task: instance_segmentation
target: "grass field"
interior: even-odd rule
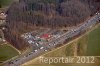
[[[88,38],[88,37],[89,36],[85,35],[77,41],[77,47],[78,45],[77,50],[77,54],[78,56],[82,56],[86,55],[87,48],[88,40],[87,42]]]
[[[18,53],[16,50],[9,46],[5,44],[6,45],[0,45],[0,61],[4,61],[9,59],[19,54]]]
[[[75,47],[71,44],[66,47],[67,46],[65,46],[60,49],[58,49],[54,51],[44,55],[46,57],[64,57],[69,56],[73,56],[73,49],[71,49]],[[62,48],[63,48],[63,49],[62,50]]]
[[[88,36],[88,44],[87,51],[87,55],[92,56],[100,56],[100,27],[96,29],[91,32],[90,33]]]

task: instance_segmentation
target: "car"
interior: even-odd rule
[[[37,46],[40,46],[38,45],[40,44],[36,43]]]
[[[28,39],[28,36],[26,35],[23,37],[26,39]]]
[[[24,56],[27,57],[28,57],[28,55]]]
[[[60,35],[55,35],[55,37],[60,37]]]
[[[16,59],[15,62],[16,62],[20,59]]]
[[[32,36],[30,35],[28,35],[27,38],[32,38]]]
[[[29,53],[32,54],[33,54],[33,52]]]
[[[51,46],[50,43],[49,46]]]
[[[57,45],[55,43],[52,45]]]
[[[45,47],[40,47],[40,49],[43,49]]]
[[[34,50],[36,52],[39,50]]]
[[[40,37],[39,36],[35,36],[34,40],[38,40]]]
[[[34,42],[31,40],[28,41],[29,45],[30,44]]]
[[[7,40],[3,39],[2,41],[5,42]]]
[[[26,57],[25,55],[24,57]]]
[[[98,14],[97,12],[96,14]]]
[[[43,51],[47,51],[49,50],[45,50]]]
[[[100,15],[100,13],[97,12],[96,14],[98,15],[99,13]]]
[[[9,61],[9,64],[13,64],[15,63],[11,61],[10,63]]]
[[[27,55],[32,55],[30,53]]]
[[[26,35],[21,35],[21,37],[24,37]]]
[[[27,55],[29,55],[33,54],[33,52],[31,52]]]

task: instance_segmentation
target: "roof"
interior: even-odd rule
[[[40,37],[43,38],[47,39],[51,36],[49,34],[45,34]]]
[[[5,17],[0,16],[0,20],[5,20],[7,18]]]
[[[0,13],[0,20],[5,20],[6,19],[6,15],[4,13]]]

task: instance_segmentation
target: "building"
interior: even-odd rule
[[[5,23],[6,21],[6,14],[2,12],[0,14],[0,25]]]

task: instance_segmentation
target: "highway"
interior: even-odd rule
[[[49,48],[52,48],[58,44],[62,43],[64,41],[69,38],[73,37],[77,35],[81,32],[86,30],[87,29],[91,26],[96,24],[99,19],[100,21],[100,14],[96,15],[89,20],[85,20],[87,21],[79,27],[66,33],[60,37],[55,39],[55,40],[52,41],[47,44],[49,44],[51,45],[47,47]]]
[[[18,66],[36,57],[44,53],[49,51],[50,49],[54,48],[59,44],[60,44],[66,40],[66,39],[71,38],[81,33],[82,32],[83,32],[89,28],[90,27],[95,25],[100,19],[100,14],[99,13],[95,15],[94,16],[87,20],[81,25],[78,27],[74,29],[72,29],[68,31],[59,37],[53,40],[48,42],[47,44],[50,44],[45,47],[46,48],[35,50],[37,51],[33,51],[28,54],[24,56],[22,56],[12,61],[5,64],[5,66]]]

